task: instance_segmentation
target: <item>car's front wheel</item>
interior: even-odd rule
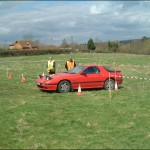
[[[115,83],[113,79],[108,79],[105,81],[104,88],[104,89],[109,90],[109,89],[112,90],[115,88]]]
[[[60,93],[65,93],[70,91],[71,87],[70,83],[68,81],[64,80],[65,81],[61,81],[58,85],[57,91]]]

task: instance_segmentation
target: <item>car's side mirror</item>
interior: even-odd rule
[[[84,71],[80,74],[82,75],[86,75],[86,72]]]

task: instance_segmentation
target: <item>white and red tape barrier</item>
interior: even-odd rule
[[[145,80],[150,80],[150,78],[145,78],[133,76],[132,77],[126,76],[120,76],[110,75],[112,76],[125,78],[130,79],[131,78],[132,79]]]

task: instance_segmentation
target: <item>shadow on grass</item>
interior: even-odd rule
[[[118,86],[118,89],[123,89],[125,87],[121,86]]]
[[[105,89],[102,88],[82,89],[82,91],[103,91],[104,90],[104,91],[107,91]],[[58,91],[47,91],[47,90],[41,90],[42,92],[44,92],[44,93],[59,93]],[[74,92],[78,92],[78,89],[76,89],[69,92],[73,92],[74,93]],[[124,87],[123,86],[118,86],[118,89],[123,89]],[[65,93],[65,92],[64,92]],[[61,93],[60,94],[61,94]]]

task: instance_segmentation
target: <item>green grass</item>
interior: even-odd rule
[[[81,97],[76,95],[77,91],[62,94],[55,92],[43,92],[38,89],[35,84],[35,80],[39,74],[46,73],[46,69],[45,65],[49,56],[47,55],[43,55],[39,56],[34,56],[14,57],[0,58],[0,140],[0,149],[82,149],[150,149],[150,103],[149,99],[150,95],[150,80],[141,80],[124,78],[124,82],[118,91],[111,91],[111,99],[108,91],[100,89],[98,90],[83,90],[84,93]],[[71,54],[78,64],[87,64],[87,63],[107,65],[111,67],[120,67],[124,76],[133,76],[145,78],[150,78],[150,56],[121,54]],[[64,65],[69,55],[53,55],[58,67],[57,68],[57,72],[65,71]],[[22,72],[27,82],[23,83],[22,84],[21,79]],[[9,79],[8,77],[11,71],[13,74],[13,78]]]

